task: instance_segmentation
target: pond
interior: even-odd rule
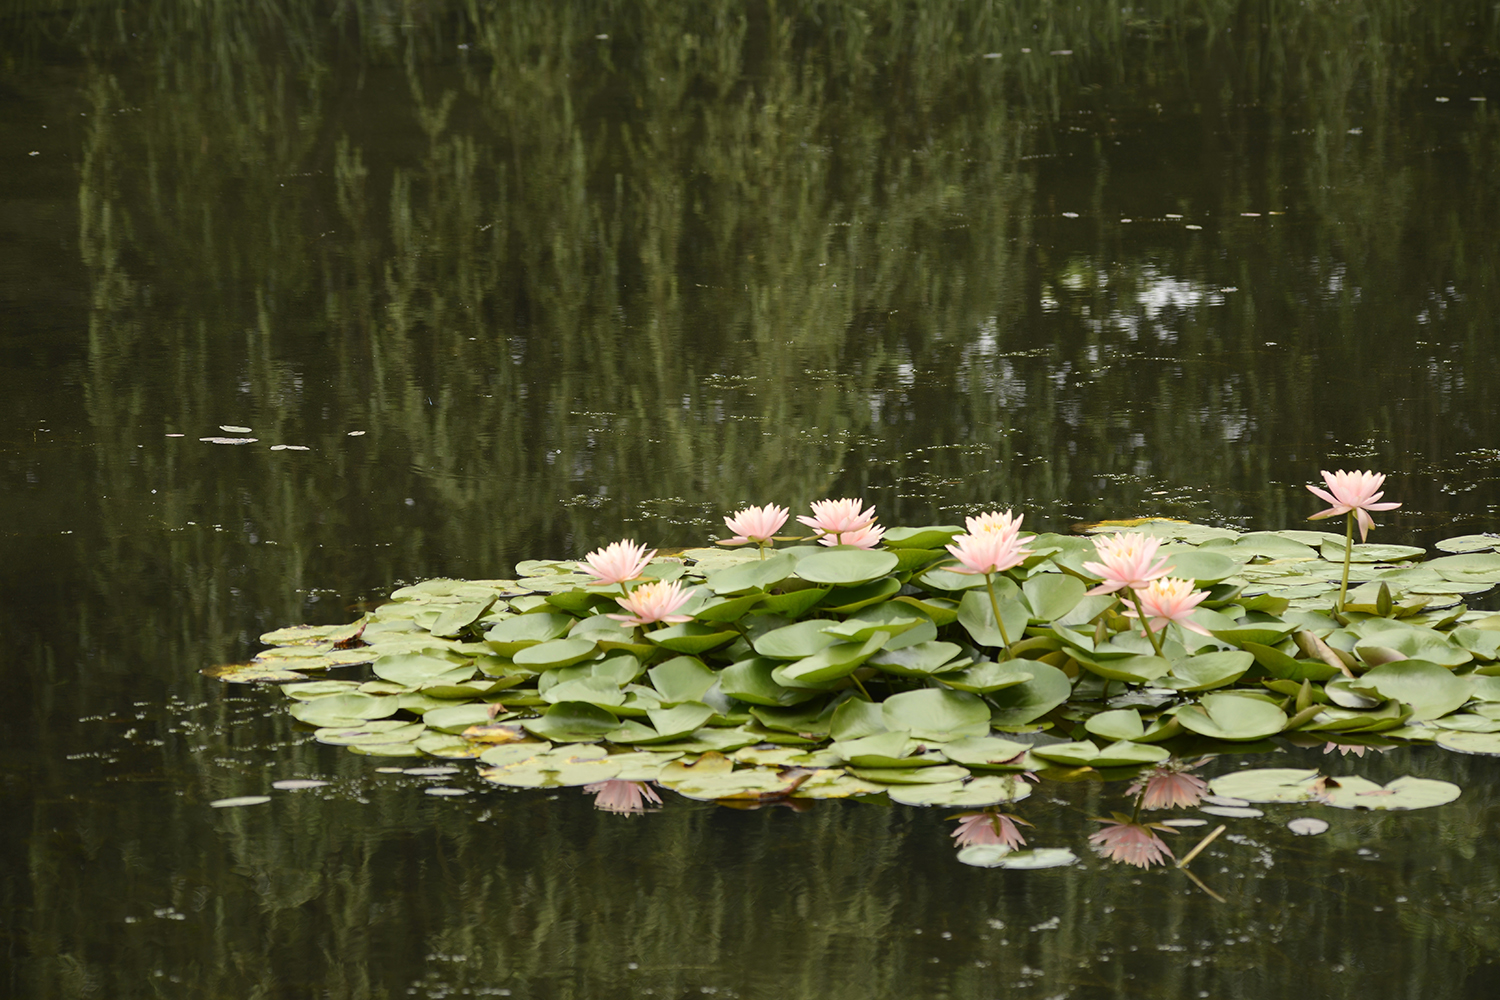
[[[149,0],[124,7],[13,0],[0,11],[0,369],[5,659],[15,717],[0,731],[2,992],[35,997],[1068,997],[1490,996],[1500,950],[1499,786],[1494,759],[1414,746],[1343,758],[1314,743],[1204,765],[1205,777],[1248,765],[1439,779],[1463,788],[1457,802],[1412,812],[1328,812],[1328,833],[1297,836],[1287,806],[1237,820],[1184,872],[1110,864],[1087,850],[1091,819],[1128,806],[1120,783],[1043,781],[1021,811],[1035,844],[1073,848],[1078,864],[1035,872],[972,868],[955,860],[952,811],[849,801],[737,810],[672,795],[646,816],[611,815],[575,789],[509,791],[431,760],[378,760],[315,741],[273,688],[220,684],[201,669],[250,658],[279,625],[347,623],[403,585],[431,577],[500,578],[533,557],[573,559],[621,537],[668,549],[706,544],[740,506],[862,496],[889,525],[946,524],[997,507],[1053,533],[1105,518],[1160,516],[1250,531],[1308,527],[1319,469],[1376,469],[1389,475],[1378,541],[1414,545],[1497,528],[1500,416],[1485,374],[1500,344],[1499,19],[1483,4],[1165,0],[1154,4],[470,3]],[[267,804],[215,810],[210,801],[264,794]],[[1181,855],[1210,825],[1173,838]]]

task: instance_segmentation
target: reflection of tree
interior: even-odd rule
[[[156,0],[123,8],[31,3],[8,51],[7,86],[55,55],[83,93],[77,232],[90,283],[81,436],[94,445],[76,495],[96,497],[45,625],[8,609],[6,635],[28,636],[42,788],[78,781],[54,720],[184,691],[195,666],[242,655],[260,627],[343,614],[303,592],[319,586],[350,594],[426,574],[501,575],[518,557],[580,553],[627,532],[663,545],[695,541],[737,504],[864,494],[891,524],[953,519],[969,504],[1017,504],[1038,521],[1150,512],[1216,514],[1279,527],[1307,514],[1284,499],[1323,462],[1399,471],[1407,507],[1469,519],[1486,509],[1479,493],[1445,496],[1442,462],[1494,478],[1495,414],[1479,378],[1495,338],[1497,200],[1477,171],[1500,157],[1493,111],[1429,100],[1495,34],[1441,4],[1416,14],[1392,0],[1323,5],[1175,0],[1150,17],[1109,5],[925,4],[303,4]],[[456,811],[437,828],[416,805],[297,802],[285,826],[110,787],[85,807],[50,803],[34,813],[37,952],[71,956],[45,984],[102,982],[128,996],[162,963],[194,972],[210,995],[304,976],[332,994],[371,995],[366,969],[415,967],[428,951],[474,954],[475,984],[517,977],[552,990],[567,955],[584,955],[576,989],[611,981],[620,954],[700,953],[753,967],[773,955],[820,995],[922,994],[901,907],[937,913],[1010,920],[991,882],[924,864],[893,813],[831,807],[789,825],[672,811],[633,825],[582,819],[587,807],[506,799],[504,836]],[[162,732],[139,770],[237,794],[212,758],[263,759],[267,733],[229,707],[211,737]],[[1014,948],[1053,978],[1110,941],[1093,915],[1102,891],[1079,881],[1005,884],[1009,902],[1059,898],[1066,931]],[[84,900],[158,900],[195,914],[169,946],[121,950]],[[1109,906],[1194,944],[1199,909],[1118,886]],[[1444,837],[1441,878],[1462,884],[1478,823]],[[1384,923],[1331,905],[1306,923],[1380,937]],[[194,441],[221,423],[253,425],[260,446],[213,450]],[[278,747],[297,763],[359,779],[369,762]],[[652,858],[638,893],[619,894],[618,858]],[[1151,967],[1177,996],[1195,975],[1169,963]],[[1259,944],[1214,961],[1271,969]],[[975,993],[994,973],[967,967],[951,981]],[[662,899],[692,901],[681,925],[666,919]],[[261,904],[270,929],[261,940],[244,925]],[[811,930],[790,947],[775,931],[795,921]],[[865,977],[830,984],[832,967]]]

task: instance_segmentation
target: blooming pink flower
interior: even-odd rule
[[[1144,788],[1142,807],[1149,810],[1196,806],[1209,790],[1208,784],[1202,779],[1184,772],[1199,765],[1185,765],[1173,762],[1158,765],[1144,782],[1138,781],[1130,786],[1128,794],[1138,794]]]
[[[581,569],[597,578],[589,585],[604,585],[620,583],[638,578],[645,567],[656,554],[655,550],[646,550],[645,546],[628,540],[613,543],[588,554]]]
[[[1010,530],[991,530],[978,533],[958,535],[946,548],[958,561],[960,565],[951,567],[952,571],[963,574],[988,574],[1009,569],[1024,561],[1032,552],[1020,544],[1015,530],[1019,523],[1018,519]]]
[[[1164,857],[1171,858],[1175,857],[1165,843],[1147,825],[1118,821],[1104,821],[1106,825],[1088,838],[1101,856],[1113,861],[1120,861],[1143,868],[1148,868],[1152,865],[1164,863]]]
[[[688,601],[690,596],[676,581],[653,581],[642,585],[616,600],[631,615],[611,614],[606,616],[628,625],[644,625],[654,622],[680,623],[692,620],[692,616],[673,614]]]
[[[1164,628],[1171,622],[1176,622],[1182,627],[1204,635],[1212,634],[1191,619],[1190,615],[1194,608],[1209,595],[1209,591],[1193,590],[1192,581],[1169,577],[1152,580],[1144,589],[1137,590],[1136,594],[1147,617],[1147,626],[1153,631]],[[1130,607],[1124,611],[1127,616],[1140,617],[1136,609]]]
[[[863,549],[870,549],[879,544],[885,532],[885,528],[876,524],[870,524],[863,527],[837,535],[824,535],[818,540],[821,544],[829,546],[840,545],[848,545]]]
[[[1018,531],[1024,515],[1014,517],[1010,511],[1002,512],[993,511],[980,514],[976,517],[966,517],[967,533],[973,535],[993,531],[1000,531],[1014,533]]]
[[[1334,506],[1310,516],[1309,520],[1326,518],[1354,512],[1361,530],[1361,542],[1365,541],[1369,528],[1376,526],[1368,511],[1382,511],[1399,508],[1401,504],[1392,502],[1378,503],[1383,493],[1381,489],[1385,476],[1371,471],[1352,472],[1340,471],[1333,473],[1321,471],[1328,490],[1312,486],[1307,487],[1312,493]]]
[[[721,544],[740,545],[750,543],[762,544],[771,540],[776,533],[785,523],[789,515],[789,509],[771,504],[763,506],[748,506],[730,517],[723,518],[726,525],[735,536]]]
[[[1025,840],[1016,827],[1016,822],[1031,826],[1026,821],[991,810],[961,814],[957,817],[960,821],[952,836],[957,847],[997,844],[1011,850],[1025,845]]]
[[[1082,567],[1093,575],[1101,577],[1104,582],[1087,592],[1087,596],[1095,596],[1126,588],[1138,591],[1147,586],[1151,581],[1167,574],[1169,560],[1164,558],[1152,564],[1162,540],[1140,533],[1120,533],[1107,538],[1098,536],[1093,541],[1101,562],[1085,562]]]
[[[645,812],[645,803],[660,804],[661,800],[655,791],[644,782],[614,779],[610,779],[601,782],[585,785],[583,790],[596,796],[594,805],[597,809],[622,814],[637,814]]]
[[[811,504],[813,516],[799,516],[798,521],[812,528],[822,536],[831,535],[835,537],[867,527],[875,520],[875,508],[862,509],[863,500],[841,499],[818,501]]]

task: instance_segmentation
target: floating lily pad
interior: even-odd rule
[[[1368,671],[1349,686],[1359,693],[1371,692],[1381,697],[1399,700],[1413,708],[1411,718],[1418,721],[1436,719],[1454,711],[1469,700],[1472,684],[1469,678],[1456,677],[1447,667],[1423,660],[1409,659],[1384,664]]]
[[[819,799],[839,799],[883,793],[888,786],[854,777],[841,769],[819,769],[793,792],[794,798]]]
[[[859,549],[850,547],[836,546],[801,558],[797,565],[796,575],[809,582],[844,586],[863,583],[885,576],[895,569],[899,561],[897,556],[888,551]]]
[[[1500,733],[1479,733],[1446,731],[1437,735],[1435,742],[1446,749],[1461,753],[1479,755],[1493,755],[1500,756]]]
[[[1261,768],[1237,771],[1212,779],[1209,785],[1215,794],[1257,803],[1310,801],[1318,797],[1322,791],[1319,771],[1315,769]]]
[[[1101,748],[1087,741],[1073,743],[1051,744],[1035,747],[1031,751],[1034,756],[1053,762],[1075,767],[1126,767],[1159,762],[1169,759],[1172,754],[1163,747],[1120,740]]]
[[[1322,800],[1335,808],[1366,810],[1410,810],[1443,805],[1458,798],[1462,792],[1459,786],[1443,781],[1406,776],[1398,778],[1384,786],[1358,776],[1343,776],[1330,780]]]
[[[564,636],[575,621],[571,616],[557,613],[530,613],[516,616],[494,626],[485,633],[485,643],[501,655],[511,656],[523,649]]]
[[[888,729],[909,731],[917,739],[948,740],[985,735],[989,727],[990,709],[983,699],[970,693],[929,688],[892,695],[883,702],[882,711]]]
[[[1158,686],[1168,687],[1187,692],[1215,689],[1229,685],[1240,679],[1255,663],[1252,653],[1241,651],[1220,651],[1196,655],[1172,662],[1169,673],[1152,681]]]
[[[615,716],[602,708],[582,702],[562,702],[552,706],[540,717],[523,721],[524,728],[538,737],[560,743],[586,743],[599,741],[618,727],[619,723]]]
[[[1230,741],[1257,740],[1280,732],[1288,721],[1287,716],[1275,705],[1256,696],[1227,693],[1215,693],[1202,696],[1198,704],[1184,706],[1175,712],[1176,719],[1185,729],[1215,739]]]
[[[946,667],[951,670],[971,662],[966,659],[958,661],[963,648],[953,642],[928,641],[891,650],[890,643],[868,659],[867,664],[896,675],[918,677],[931,675]]]
[[[849,773],[856,777],[882,785],[932,784],[957,781],[969,777],[970,773],[965,768],[955,765],[937,765],[939,766],[899,768],[866,768],[852,767],[848,768]]]
[[[307,674],[268,662],[252,661],[245,663],[221,664],[205,668],[200,672],[204,675],[228,683],[258,683],[281,684],[291,681],[306,679]]]
[[[1072,692],[1072,681],[1062,670],[1038,661],[1027,661],[1026,671],[1032,674],[1031,680],[996,691],[988,696],[988,700],[994,707],[991,713],[991,724],[997,726],[1020,726],[1029,724],[1065,702]]]
[[[949,761],[974,769],[1008,769],[1024,767],[1024,759],[1029,748],[1027,744],[996,737],[980,736],[965,738],[942,744],[940,750]]]
[[[314,738],[321,743],[346,746],[391,743],[411,743],[426,732],[426,726],[422,723],[411,723],[395,720],[373,720],[357,726],[324,727],[315,731]]]
[[[991,603],[989,593],[975,590],[965,593],[959,607],[958,619],[975,643],[994,648],[1004,647],[1007,636],[1012,643],[1023,638],[1030,619],[1030,610],[1021,598],[1019,589],[1007,581],[1001,581],[1009,585],[1004,593],[998,581],[995,588],[998,605],[1004,627],[1003,633],[997,624],[994,613],[995,604]]]
[[[1072,851],[1064,848],[1046,848],[1031,850],[1012,850],[997,844],[967,846],[957,853],[957,860],[967,865],[985,868],[999,868],[1017,870],[1033,870],[1068,866],[1077,862],[1078,858]]]

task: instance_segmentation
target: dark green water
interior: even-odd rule
[[[1295,839],[1280,821],[1240,821],[1193,866],[1229,902],[1216,904],[1177,873],[1084,863],[1036,873],[973,870],[954,862],[941,812],[844,804],[741,813],[677,800],[641,819],[596,814],[582,794],[505,793],[462,776],[452,799],[299,732],[274,692],[226,688],[196,671],[253,654],[260,632],[293,621],[348,621],[352,604],[426,575],[499,576],[532,555],[574,556],[626,534],[666,546],[700,542],[739,504],[863,495],[890,524],[949,521],[982,505],[1016,506],[1037,529],[1108,516],[1160,514],[1253,528],[1293,527],[1319,506],[1301,487],[1325,467],[1389,472],[1381,541],[1406,542],[1497,528],[1500,416],[1489,380],[1500,338],[1500,9],[1490,2],[1180,0],[1150,4],[321,3],[151,0],[109,7],[9,0],[0,14],[0,622],[10,718],[0,733],[0,994],[21,997],[1266,997],[1489,997],[1500,982],[1500,787],[1492,759],[1404,749],[1347,767],[1381,781],[1406,772],[1461,783],[1454,805],[1407,815],[1338,814],[1328,835]],[[1084,850],[1089,817],[1120,806],[1119,786],[1049,784],[1021,807],[1040,843]],[[206,806],[292,776],[332,782],[249,810]]]

